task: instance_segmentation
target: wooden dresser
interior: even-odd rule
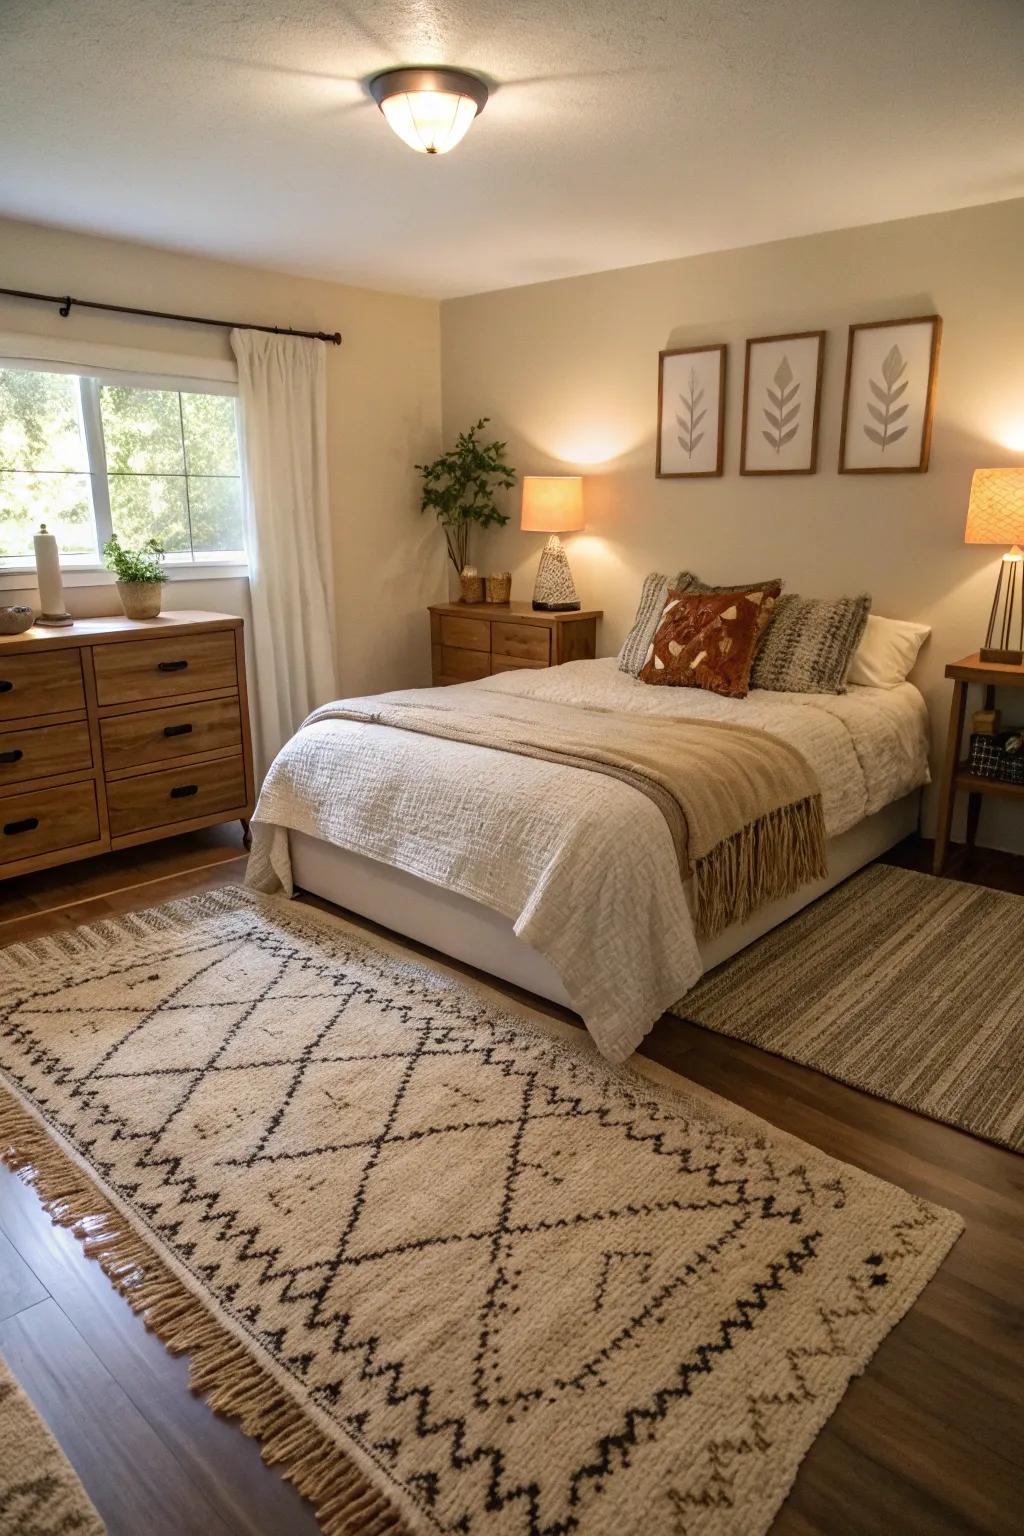
[[[602,611],[596,610],[556,613],[535,611],[529,603],[469,604],[458,602],[431,606],[432,679],[435,686],[469,681],[516,668],[544,668],[572,660],[593,659],[596,654],[596,627]]]
[[[33,628],[18,636],[0,636],[0,879],[224,821],[241,819],[246,832],[255,799],[241,619],[213,613],[180,611],[142,622],[116,617],[76,621],[69,629]]]

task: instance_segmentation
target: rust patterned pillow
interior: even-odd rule
[[[697,687],[730,697],[745,697],[759,636],[770,621],[782,584],[773,582],[762,589],[713,593],[670,590],[660,621],[639,676],[642,682],[658,685]]]

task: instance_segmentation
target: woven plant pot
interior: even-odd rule
[[[150,619],[159,616],[162,603],[162,582],[137,582],[129,583],[118,581],[116,585],[125,615],[131,619]]]
[[[510,600],[511,586],[511,572],[499,572],[486,577],[486,602],[492,604],[508,604]]]

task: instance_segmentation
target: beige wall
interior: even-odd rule
[[[339,686],[344,694],[429,682],[429,645],[424,606],[444,593],[444,562],[435,529],[418,512],[418,480],[412,464],[438,450],[440,409],[438,304],[434,301],[395,296],[0,219],[0,269],[4,286],[73,294],[125,304],[260,323],[342,331],[343,346],[328,348],[329,461],[338,624]],[[231,358],[226,332],[73,310],[68,320],[38,305],[0,298],[0,331],[62,336],[196,357]],[[171,582],[166,589],[166,606],[248,613],[248,595],[245,581]],[[68,610],[80,616],[115,611],[118,599],[112,587],[69,588]],[[34,590],[0,592],[0,602],[34,601]]]
[[[712,583],[783,574],[789,590],[818,595],[871,591],[876,613],[925,621],[934,629],[914,677],[929,702],[937,753],[943,738],[949,696],[943,664],[978,648],[987,618],[999,552],[963,546],[963,523],[973,468],[1024,462],[1024,200],[447,301],[442,306],[443,419],[446,440],[475,417],[488,414],[521,473],[584,472],[588,530],[571,541],[570,554],[583,602],[605,609],[599,649],[614,653],[628,627],[644,572],[690,566]],[[848,323],[933,312],[945,319],[930,472],[924,475],[838,476],[836,470]],[[745,337],[820,327],[828,331],[818,474],[812,477],[741,478],[738,471]],[[657,481],[654,475],[657,357],[660,348],[720,341],[730,343],[725,473],[721,480]],[[481,568],[512,568],[514,598],[529,598],[543,536],[520,534],[514,522],[477,544]],[[982,841],[1024,849],[1023,818],[989,800],[983,809]],[[1006,712],[1024,720],[1024,695],[1009,695]]]

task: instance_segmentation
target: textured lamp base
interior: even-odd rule
[[[985,641],[979,653],[979,659],[983,662],[1007,665],[1020,665],[1024,659],[1024,592],[1020,591],[1020,572],[1024,562],[1024,553],[1015,545],[1001,560]],[[1012,635],[1015,627],[1019,630],[1017,647],[1012,646]],[[1014,624],[1015,605],[1020,608],[1018,625]],[[1002,644],[994,645],[993,640],[999,640]],[[998,612],[1002,597],[1002,613]]]
[[[552,612],[578,611],[582,607],[576,591],[565,551],[558,534],[551,534],[541,556],[534,589],[532,604],[534,610]]]

